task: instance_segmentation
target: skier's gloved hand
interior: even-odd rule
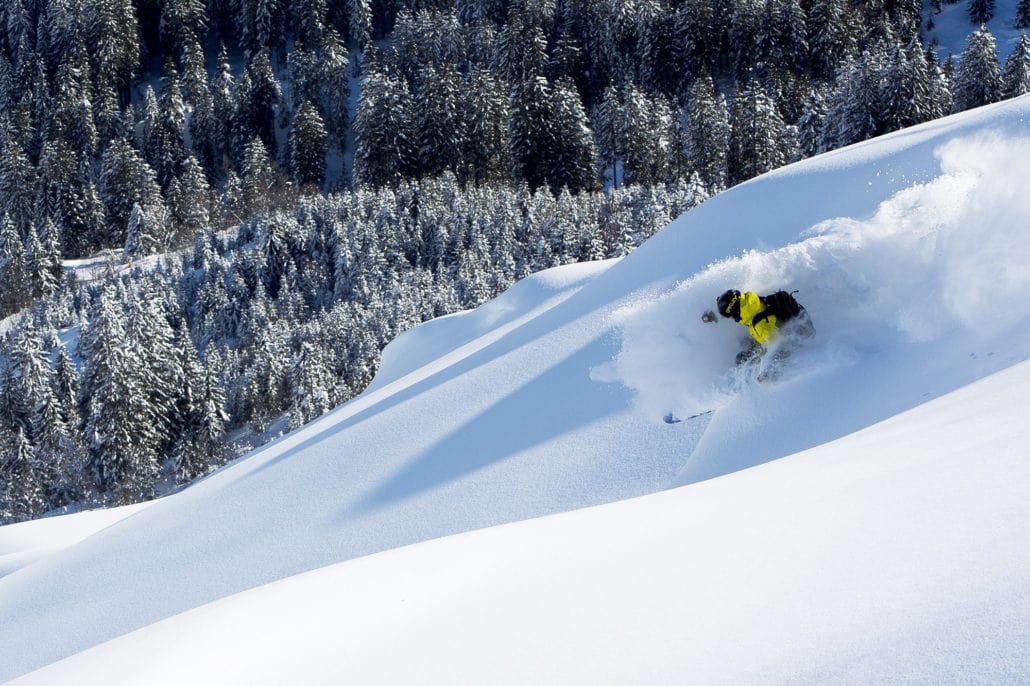
[[[717,322],[717,317],[716,313],[711,310],[706,310],[702,315],[701,319],[705,323],[713,323]]]

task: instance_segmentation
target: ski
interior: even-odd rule
[[[681,423],[681,422],[690,420],[707,415],[712,414],[715,410],[709,410],[703,412],[697,413],[684,418],[676,417],[671,411],[664,416],[663,419],[666,423],[671,424]]]

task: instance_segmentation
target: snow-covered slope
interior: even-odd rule
[[[40,669],[25,682],[168,683],[453,682],[648,682],[924,679],[995,680],[1030,673],[1024,627],[1030,626],[1030,554],[1020,541],[1030,522],[1024,422],[1030,351],[1030,201],[1022,187],[1030,169],[1030,100],[1024,98],[956,116],[800,163],[744,184],[698,207],[622,261],[564,268],[533,277],[481,309],[428,324],[400,338],[386,353],[381,378],[363,396],[196,485],[0,578],[0,682]],[[741,327],[701,324],[698,315],[722,289],[797,287],[819,330],[814,341],[791,357],[781,381],[765,387],[728,373]],[[0,549],[16,555],[23,524],[0,529]],[[712,415],[670,426],[660,416],[711,408]]]

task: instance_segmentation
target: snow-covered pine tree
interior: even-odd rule
[[[161,11],[159,23],[159,32],[163,46],[169,56],[183,55],[188,45],[204,38],[208,22],[206,3],[202,0],[165,0],[161,4]]]
[[[171,450],[175,463],[175,475],[178,483],[188,483],[206,473],[220,450],[224,429],[224,397],[220,397],[217,383],[207,368],[200,360],[195,347],[189,337],[180,333],[176,338],[177,356],[182,384],[178,390],[172,423],[172,445]]]
[[[970,21],[973,25],[982,25],[987,23],[993,18],[995,11],[995,0],[969,0],[967,8],[967,14]]]
[[[802,114],[797,123],[800,154],[804,157],[810,157],[822,152],[823,128],[827,110],[823,93],[819,89],[812,88],[802,110]]]
[[[618,88],[613,84],[609,84],[602,93],[600,100],[594,109],[592,121],[600,159],[603,163],[605,169],[610,170],[610,176],[613,186],[617,188],[621,185],[620,174],[621,163],[625,155],[626,139],[624,108]]]
[[[216,67],[210,78],[210,89],[212,104],[212,125],[211,138],[215,169],[219,169],[227,165],[225,158],[233,153],[232,142],[232,134],[235,129],[232,119],[234,115],[233,96],[235,84],[226,46],[223,42],[219,48]]]
[[[124,246],[125,234],[133,207],[137,204],[151,219],[164,215],[163,200],[154,170],[124,139],[115,139],[109,146],[101,159],[100,178],[100,196],[105,208],[108,225],[108,232],[102,243],[105,247]]]
[[[25,235],[34,217],[35,206],[36,171],[29,157],[18,142],[13,140],[8,142],[0,154],[0,211],[9,217],[21,235]]]
[[[774,103],[757,81],[751,81],[735,96],[731,113],[732,134],[730,138],[729,157],[729,174],[735,181],[740,182],[781,166],[791,159],[793,142],[785,124],[777,111]]]
[[[860,34],[860,26],[853,11],[840,0],[825,0],[812,3],[808,14],[809,44],[811,53],[810,68],[815,78],[828,79],[833,77],[840,64],[849,56],[855,56],[858,51],[858,38]]]
[[[169,245],[174,246],[185,245],[210,228],[212,207],[212,193],[203,170],[196,158],[190,153],[182,164],[182,173],[172,181],[168,189],[169,229]]]
[[[68,47],[68,54],[61,59],[55,77],[52,111],[48,138],[52,140],[60,137],[67,141],[74,150],[78,159],[83,161],[92,159],[97,150],[98,136],[93,114],[92,103],[93,99],[92,74],[85,45],[81,34],[76,32],[73,43]]]
[[[553,87],[549,104],[550,144],[549,167],[546,178],[555,193],[566,187],[575,192],[594,189],[598,186],[597,172],[597,153],[587,115],[575,85],[571,80],[561,80]]]
[[[472,69],[465,78],[461,91],[462,97],[461,105],[463,118],[467,125],[466,148],[462,154],[459,178],[477,184],[510,182],[512,171],[510,151],[508,144],[508,129],[510,120],[509,89],[491,71],[477,67]]]
[[[30,224],[25,246],[24,261],[26,275],[32,298],[49,298],[55,294],[61,284],[60,279],[60,254],[53,251],[56,246],[51,242],[45,247],[34,224]]]
[[[413,95],[413,102],[416,160],[415,174],[419,177],[436,177],[446,170],[455,172],[459,164],[461,152],[466,146],[466,122],[461,116],[461,97],[462,79],[453,65],[443,65],[439,70],[430,64],[418,70]]]
[[[24,245],[13,222],[6,213],[0,220],[0,317],[4,317],[17,311],[26,304],[29,291],[23,256],[24,250]]]
[[[140,66],[141,49],[136,8],[132,0],[92,0],[82,11],[86,24],[87,45],[97,66],[96,78],[100,84],[110,86],[118,93],[123,103],[128,101],[130,83]]]
[[[34,449],[22,427],[10,428],[0,423],[0,520],[6,523],[39,517],[46,509],[45,495],[38,473]]]
[[[304,341],[300,345],[300,350],[293,361],[289,371],[290,399],[289,417],[289,429],[296,429],[323,414],[331,407],[329,391],[325,383],[332,378],[325,352],[316,342]]]
[[[182,96],[180,80],[173,62],[170,58],[165,64],[164,80],[161,97],[158,106],[158,119],[151,146],[152,161],[162,189],[166,189],[172,180],[178,173],[186,154],[185,142],[186,124],[186,106]]]
[[[364,51],[366,46],[372,37],[372,10],[370,0],[346,0],[349,35],[351,40],[356,44],[359,50]]]
[[[316,108],[309,100],[305,100],[296,113],[289,135],[290,162],[294,180],[302,186],[310,185],[320,189],[325,178],[327,143],[328,135],[323,121]]]
[[[674,129],[672,110],[669,100],[660,93],[652,95],[630,84],[625,91],[626,114],[630,125],[628,129],[628,147],[625,163],[626,183],[651,186],[662,183],[670,178],[671,172]]]
[[[1016,15],[1013,23],[1015,28],[1020,29],[1025,29],[1030,28],[1030,0],[1019,0],[1019,1],[1016,7]]]
[[[682,129],[679,141],[681,161],[678,165],[681,177],[696,171],[707,187],[716,191],[725,188],[728,180],[728,160],[731,131],[728,108],[724,96],[716,92],[712,78],[706,74],[696,79],[689,90],[687,103],[682,120]]]
[[[89,451],[88,468],[98,495],[118,503],[131,501],[133,492],[116,492],[128,478],[131,463],[135,454],[134,419],[131,415],[132,408],[129,400],[134,390],[128,367],[133,363],[124,346],[125,332],[121,308],[118,304],[121,297],[116,288],[109,285],[100,293],[91,315],[86,339],[80,342],[85,349],[85,364],[82,382],[82,412]]]
[[[232,127],[233,125],[232,144],[238,160],[242,162],[244,149],[254,136],[258,136],[273,159],[278,159],[278,147],[275,132],[276,109],[281,107],[282,93],[278,82],[274,75],[268,50],[261,50],[249,61],[233,94]]]
[[[1006,59],[1002,72],[1002,98],[1012,98],[1030,92],[1030,40],[1025,32],[1022,32],[1018,43]]]
[[[241,180],[237,203],[238,219],[243,220],[268,213],[271,207],[272,191],[275,179],[267,150],[259,137],[255,136],[244,146],[241,170]]]
[[[350,88],[349,68],[350,56],[344,42],[335,29],[329,28],[324,34],[321,46],[320,74],[321,90],[320,98],[317,102],[330,138],[329,143],[341,149],[344,147],[345,135],[348,129]]]
[[[1002,84],[1000,66],[998,61],[995,38],[983,24],[978,30],[970,34],[960,58],[954,80],[953,93],[954,99],[953,110],[958,112],[998,101],[1001,97]]]
[[[385,72],[368,72],[363,80],[354,123],[355,148],[354,157],[354,172],[357,182],[375,187],[397,184],[412,167],[414,157],[413,140],[414,136],[413,117],[410,107],[411,101],[407,86],[403,81]]]
[[[163,230],[158,221],[152,218],[138,203],[133,205],[127,224],[125,233],[124,254],[130,260],[137,260],[145,256],[159,251],[165,244],[165,238]]]

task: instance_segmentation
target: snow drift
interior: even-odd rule
[[[922,679],[1005,680],[1029,672],[1030,657],[1020,651],[1030,619],[1030,564],[1019,538],[1030,523],[1023,413],[1028,377],[1030,302],[1026,298],[1030,205],[1019,189],[1028,165],[1030,100],[1022,98],[917,127],[782,169],[731,190],[688,213],[622,261],[560,269],[533,277],[481,309],[416,328],[388,348],[380,378],[366,394],[175,496],[158,501],[65,548],[18,563],[21,524],[0,529],[0,549],[13,556],[0,585],[0,681],[26,675],[23,683],[173,681],[282,683],[510,681],[635,682]],[[740,326],[700,324],[699,313],[726,287],[798,289],[819,333],[772,386],[743,383],[728,372]],[[663,412],[713,408],[714,414],[670,427],[660,420]],[[59,549],[61,523],[46,523]]]

